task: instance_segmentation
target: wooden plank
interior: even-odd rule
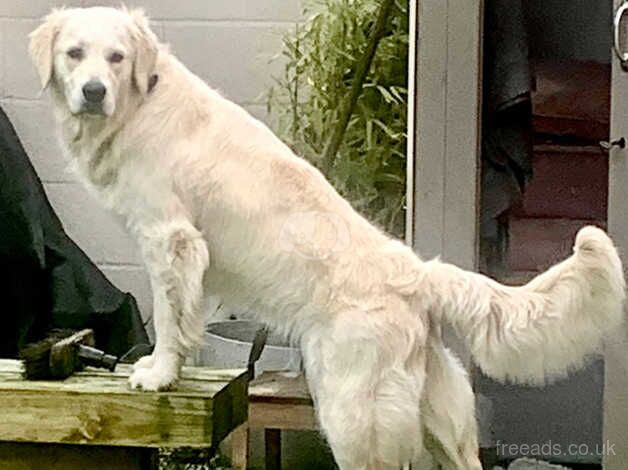
[[[9,359],[0,359],[0,373],[4,377],[10,378],[33,387],[40,386],[44,388],[48,388],[50,384],[57,385],[62,383],[69,387],[78,386],[89,387],[89,381],[93,380],[108,381],[113,381],[116,379],[127,380],[132,370],[132,366],[128,364],[119,364],[116,368],[116,372],[109,372],[103,369],[89,368],[82,372],[78,372],[71,377],[64,381],[24,381],[21,376],[23,369],[22,362]],[[213,369],[201,367],[183,367],[182,376],[182,382],[189,382],[190,387],[195,388],[194,381],[200,381],[206,383],[212,382],[221,383],[227,382],[242,374],[245,369]],[[186,389],[185,394],[189,394],[191,391]]]
[[[587,147],[574,148],[570,146],[555,147],[550,150],[542,150],[539,146],[535,146],[532,164],[534,169],[534,175],[527,185],[520,206],[510,211],[510,215],[533,217],[558,217],[574,219],[586,219],[606,221],[608,210],[608,154],[598,146],[596,151]]]
[[[406,206],[405,229],[405,242],[410,246],[414,246],[415,220],[415,211],[414,207],[415,191],[415,179],[416,135],[417,124],[416,120],[417,114],[416,85],[417,87],[417,50],[418,38],[417,27],[418,29],[418,8],[416,0],[410,0],[409,5],[409,26],[408,77],[408,96],[407,129],[406,164]]]
[[[559,136],[594,141],[607,140],[609,131],[611,68],[609,64],[570,60],[554,60],[541,61],[534,64],[535,88],[532,93],[533,119],[533,126],[535,133],[554,137]]]
[[[265,470],[281,470],[281,429],[265,429]]]
[[[152,449],[125,447],[112,447],[64,445],[50,445],[23,443],[8,443],[0,442],[0,468],[4,470],[143,470],[158,470],[158,450]]]
[[[447,124],[446,107],[447,92],[446,88],[447,72],[447,1],[439,0],[414,0],[418,3],[417,16],[416,61],[416,94],[413,98],[415,102],[416,126],[414,133],[416,152],[414,159],[414,247],[422,257],[430,258],[441,255],[443,250],[445,183],[446,128]]]
[[[508,269],[515,271],[535,271],[540,272],[545,270],[569,256],[573,250],[573,244],[577,233],[583,226],[594,225],[605,227],[603,221],[580,219],[556,218],[531,218],[509,217],[509,231],[510,243],[508,255]]]
[[[231,462],[232,470],[247,470],[249,450],[249,428],[248,423],[244,423],[234,430],[231,437]]]
[[[120,365],[115,374],[91,369],[77,374],[64,381],[26,381],[21,378],[20,363],[0,359],[0,441],[146,447],[204,447],[215,446],[237,426],[246,420],[247,408],[247,378],[244,370],[213,370],[204,368],[184,368],[177,391],[156,393],[129,390],[127,382],[131,367]]]
[[[445,174],[443,213],[443,258],[465,269],[476,270],[479,246],[478,232],[479,226],[479,168],[481,115],[482,57],[482,42],[483,6],[481,0],[448,0],[447,27],[446,123]]]
[[[606,153],[601,148],[599,145],[570,145],[568,146],[560,144],[542,143],[544,144],[537,144],[533,145],[533,151],[536,153],[554,153],[559,156],[565,153],[567,148],[571,152],[579,154],[593,154],[598,156],[601,158],[608,158]]]
[[[414,141],[416,152],[414,156],[414,248],[425,258],[439,256],[464,268],[473,269],[477,268],[478,234],[478,187],[481,93],[481,41],[483,4],[481,0],[414,0],[418,3],[417,37],[411,39],[418,42],[416,49],[416,71],[414,105],[415,122]]]
[[[283,372],[265,372],[249,384],[249,402],[255,402],[293,404],[300,404],[313,406],[313,404],[304,375],[300,373],[281,371]]]
[[[604,470],[624,470],[628,461],[628,392],[628,336],[622,327],[616,337],[606,343],[605,357],[604,428],[604,442],[611,444],[603,456]],[[619,249],[624,255],[624,267],[626,268],[628,248],[628,212],[626,206],[628,199],[628,149],[613,147],[609,154],[609,198],[608,225],[609,231]],[[613,54],[612,68],[611,101],[611,140],[628,136],[628,72],[623,70],[617,56]],[[623,19],[623,29],[625,34],[628,18]],[[614,0],[615,8],[619,7],[623,0]]]
[[[318,429],[318,424],[313,406],[309,405],[303,405],[263,403],[259,403],[251,402],[249,406],[249,425],[251,429],[276,428],[280,429],[303,430],[314,430]]]
[[[213,405],[212,409],[214,419],[213,423],[212,442],[212,447],[215,447],[238,426],[246,422],[248,417],[248,370],[230,382],[228,387],[223,388],[213,399]]]

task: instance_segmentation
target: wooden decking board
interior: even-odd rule
[[[249,402],[279,403],[313,405],[313,401],[310,394],[304,375],[299,373],[280,371],[264,372],[257,378],[250,383],[249,392]]]
[[[121,364],[115,373],[91,369],[78,373],[64,381],[25,381],[21,376],[21,365],[18,361],[0,360],[0,441],[105,445],[111,446],[158,447],[213,447],[238,425],[246,420],[247,408],[247,382],[244,370],[212,370],[204,368],[185,368],[176,391],[155,393],[131,390],[126,383],[132,368]]]

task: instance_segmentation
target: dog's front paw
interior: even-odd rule
[[[153,367],[155,362],[155,359],[153,354],[149,354],[151,355],[144,356],[137,360],[132,366],[134,371],[147,368],[149,369]]]
[[[154,366],[151,368],[140,368],[135,370],[129,378],[129,383],[132,389],[140,389],[146,391],[161,391],[170,390],[175,387],[178,377],[176,373],[163,368]]]

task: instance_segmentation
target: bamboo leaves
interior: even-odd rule
[[[306,7],[307,20],[284,38],[282,54],[285,60],[285,69],[268,95],[268,105],[279,134],[296,152],[324,170],[332,183],[364,215],[394,235],[402,236],[404,227],[406,157],[408,26],[408,5],[402,1],[394,1],[371,63],[365,75],[359,95],[351,112],[337,150],[330,161],[324,161],[323,155],[339,122],[344,118],[343,109],[356,79],[356,63],[366,50],[381,7],[386,0],[309,0]]]

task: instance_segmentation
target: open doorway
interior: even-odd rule
[[[610,95],[611,25],[612,6],[610,0],[581,1],[571,2],[567,10],[559,0],[531,0],[521,3],[521,16],[507,21],[497,18],[501,2],[490,2],[486,5],[483,157],[481,251],[481,269],[504,280],[516,282],[527,279],[568,255],[577,229],[587,223],[606,226],[608,187],[608,154],[599,144],[609,136]]]
[[[521,9],[518,13],[509,5],[508,20],[497,16],[500,2],[487,1],[484,40],[485,61],[483,90],[484,102],[481,193],[480,269],[506,283],[521,284],[569,254],[575,233],[584,225],[593,224],[607,228],[609,153],[599,145],[609,137],[612,33],[612,0],[581,0],[570,2],[568,9],[561,0],[528,0],[520,3]],[[497,447],[498,459],[505,461],[518,457],[538,457],[555,463],[601,465],[604,369],[601,357],[572,377],[543,389],[499,385],[480,375],[475,383],[478,393],[489,398],[491,419],[489,433],[493,442],[516,444]],[[520,36],[502,35],[505,30]]]

